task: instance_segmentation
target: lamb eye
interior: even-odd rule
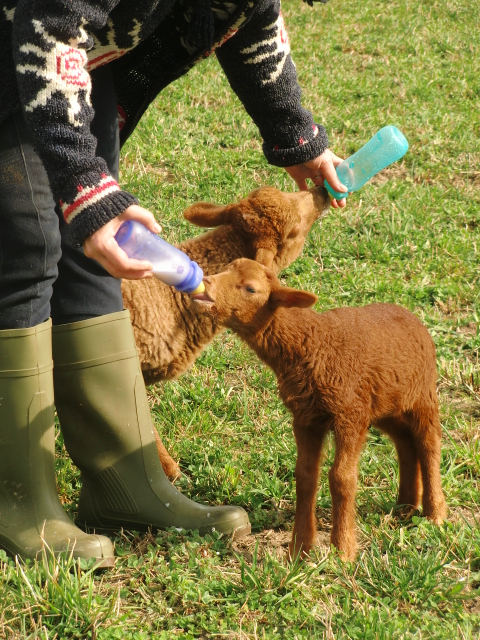
[[[256,291],[252,286],[246,286],[247,293],[248,292],[253,294],[257,292]]]

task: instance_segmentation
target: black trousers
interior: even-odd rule
[[[120,285],[121,281],[110,276],[97,262],[86,257],[81,249],[72,247],[62,242],[62,230],[66,224],[56,208],[50,189],[47,175],[28,130],[22,113],[17,111],[0,125],[0,330],[32,327],[52,318],[53,324],[64,324],[120,311],[123,307]],[[92,124],[92,132],[98,140],[97,155],[105,159],[112,175],[118,180],[119,145],[118,118],[113,82],[108,68],[104,67],[92,72],[92,103],[96,114]]]

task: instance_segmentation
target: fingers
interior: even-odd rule
[[[343,162],[343,158],[339,157],[332,152],[330,153],[334,167],[336,167]]]
[[[296,182],[300,191],[307,191],[308,189],[307,183],[305,178],[301,178],[301,179],[296,180]]]
[[[331,187],[336,191],[341,193],[345,193],[348,191],[347,187],[340,182],[336,173],[333,161],[331,160],[323,163],[322,166],[323,175]]]
[[[156,234],[160,233],[162,230],[162,228],[155,219],[152,213],[146,209],[137,205],[132,205],[126,209],[118,218],[122,222],[128,219],[132,219],[142,223],[151,231]]]
[[[335,191],[346,193],[348,191],[347,187],[340,182],[336,173],[335,168],[344,160],[327,149],[322,154],[313,159],[302,164],[286,168],[287,172],[294,178],[301,190],[306,190],[306,179],[311,179],[315,186],[323,185],[325,179]],[[331,204],[335,208],[338,206],[343,207],[346,203],[345,198]]]
[[[331,204],[332,208],[342,208],[346,206],[346,199],[344,198],[340,200],[334,199],[331,200]]]
[[[152,266],[149,262],[132,259],[121,249],[115,239],[115,235],[123,222],[130,219],[135,220],[143,224],[154,233],[161,232],[161,227],[156,221],[152,213],[137,205],[131,205],[120,215],[114,218],[87,238],[84,242],[84,252],[86,256],[97,261],[113,276],[117,278],[134,279],[141,279],[152,275]]]
[[[315,186],[322,186],[324,183],[325,178],[321,174],[317,175],[312,178],[312,182],[313,182]]]
[[[300,190],[304,191],[308,190],[306,179],[310,177],[310,171],[305,165],[302,164],[289,167],[285,167],[285,169],[290,176],[295,182]]]
[[[100,235],[96,235],[106,227],[104,227],[88,238],[84,244],[84,252],[87,257],[94,259],[100,263],[111,275],[117,278],[136,279],[141,279],[152,275],[152,266],[149,262],[136,260],[129,258],[125,252],[121,249],[112,235],[104,233]]]
[[[118,279],[138,280],[152,277],[153,274],[151,270],[139,271],[136,269],[132,269],[120,267],[112,262],[108,261],[108,259],[104,259],[101,263],[108,273],[114,277]],[[97,260],[99,262],[101,261]]]

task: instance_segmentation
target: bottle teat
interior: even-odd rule
[[[205,292],[205,286],[203,281],[203,279],[195,290],[190,292],[190,295],[199,294]]]

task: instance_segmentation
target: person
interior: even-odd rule
[[[333,169],[342,160],[329,151],[326,130],[304,109],[278,0],[70,0],[67,6],[63,0],[4,0],[0,18],[2,91],[0,107],[0,546],[11,554],[33,559],[44,546],[110,567],[115,559],[110,539],[98,533],[174,526],[179,530],[198,529],[202,535],[213,530],[239,537],[251,531],[247,514],[241,507],[200,505],[186,498],[167,481],[157,455],[150,413],[128,314],[123,308],[119,279],[151,277],[151,264],[129,259],[114,240],[115,233],[124,219],[137,219],[154,232],[161,230],[153,215],[118,185],[119,150],[150,103],[164,87],[214,51],[232,87],[259,128],[267,162],[284,167],[302,189],[307,189],[307,178],[320,185],[325,177],[336,191],[345,191]],[[54,406],[57,410],[66,449],[82,475],[77,527],[67,516],[57,495],[54,471]]]

